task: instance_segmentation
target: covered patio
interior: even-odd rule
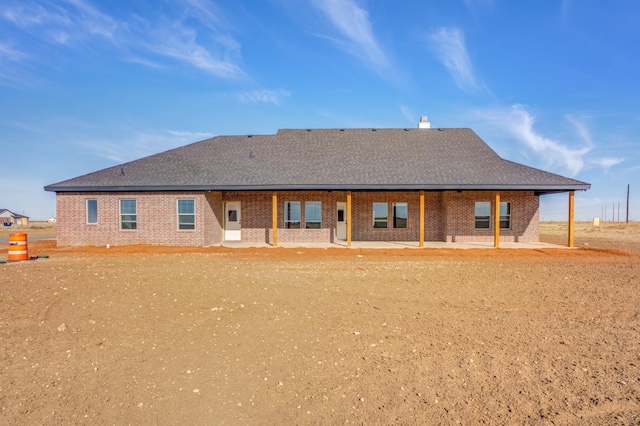
[[[278,192],[272,192],[272,246],[293,247],[301,246],[314,247],[321,247],[330,246],[350,248],[458,248],[462,249],[469,248],[545,248],[562,247],[556,245],[537,242],[500,242],[500,222],[501,218],[500,207],[500,192],[495,190],[493,206],[494,210],[493,219],[493,242],[455,242],[425,241],[425,191],[421,190],[419,194],[419,241],[352,241],[352,191],[346,191],[346,240],[337,239],[330,243],[306,243],[302,244],[288,243],[278,243]],[[567,248],[574,248],[575,222],[575,191],[568,191],[568,207]],[[225,241],[225,246],[232,246],[236,243],[229,245]]]

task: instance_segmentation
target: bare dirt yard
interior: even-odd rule
[[[0,265],[0,423],[10,425],[41,424],[459,424],[511,424],[640,425],[640,288],[640,226],[634,224],[620,230],[577,228],[577,249],[522,250],[494,249],[398,249],[394,250],[173,248],[151,246],[64,248],[51,241],[29,242],[30,255],[49,254],[49,258]],[[544,224],[542,241],[566,240],[558,224]]]
[[[619,222],[610,222],[602,223],[596,227],[590,222],[577,222],[575,225],[575,246],[583,248],[610,249],[623,251],[640,254],[640,222],[633,222],[629,223]],[[567,224],[560,222],[545,222],[540,224],[540,241],[549,243],[563,245],[567,245]]]

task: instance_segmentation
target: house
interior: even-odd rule
[[[7,209],[0,209],[0,222],[5,226],[19,225],[20,226],[28,226],[29,217],[22,215],[14,213]]]
[[[414,241],[422,247],[425,241],[464,242],[538,242],[539,198],[547,193],[569,193],[569,245],[572,245],[573,203],[574,191],[590,189],[590,184],[502,159],[469,128],[431,128],[424,117],[418,128],[382,129],[288,129],[269,135],[220,136],[46,186],[44,190],[56,192],[59,245],[118,245],[141,244],[207,246],[232,241],[278,244],[283,243],[343,242],[350,247],[352,241]]]

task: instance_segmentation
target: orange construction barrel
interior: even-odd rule
[[[27,234],[25,233],[15,232],[9,236],[8,261],[13,261],[28,260],[28,255]]]

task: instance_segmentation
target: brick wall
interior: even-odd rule
[[[272,223],[271,192],[237,192],[225,191],[222,194],[222,202],[240,202],[241,214],[241,235],[242,241],[249,242],[258,242],[262,243],[269,242],[269,236]],[[225,222],[221,222],[223,227]]]
[[[61,193],[57,194],[58,239],[59,245],[116,245],[143,244],[200,246],[220,244],[223,240],[224,201],[240,201],[241,207],[242,242],[272,243],[272,192],[252,192],[226,191],[222,192],[205,192]],[[352,241],[417,241],[419,237],[419,192],[352,192]],[[337,202],[346,202],[346,191],[291,191],[278,193],[278,242],[333,242],[336,235]],[[425,192],[425,241],[452,241],[456,242],[493,241],[493,230],[475,230],[475,201],[494,201],[494,192],[446,192]],[[531,192],[501,192],[501,201],[511,201],[512,226],[510,230],[501,230],[501,241],[538,241],[539,199]],[[180,198],[195,198],[196,216],[196,230],[177,230],[176,201]],[[120,230],[119,199],[137,199],[137,230]],[[301,229],[284,229],[284,205],[285,201],[299,201],[301,208]],[[305,229],[305,201],[320,201],[322,205],[321,229]],[[392,223],[392,207],[394,202],[408,203],[407,229],[394,229]],[[373,229],[373,205],[376,201],[388,204],[388,229]],[[90,198],[98,200],[98,224],[86,224],[86,200]]]
[[[419,237],[419,192],[352,192],[352,239],[355,241],[417,241]],[[393,202],[407,203],[407,229],[393,229]],[[373,228],[374,219],[373,214],[373,203],[387,203],[388,220],[386,229]]]
[[[219,223],[212,219],[215,215],[210,202],[215,202],[215,196],[206,197],[204,192],[104,192],[102,193],[58,193],[56,198],[57,206],[57,237],[59,245],[120,245],[145,244],[187,246],[198,246],[220,242],[221,229]],[[177,201],[180,197],[195,199],[195,230],[177,230]],[[137,199],[137,230],[120,230],[120,199]],[[86,224],[86,199],[98,199],[98,224]]]
[[[343,193],[322,191],[292,191],[292,192],[277,192],[278,214],[278,242],[287,243],[316,242],[332,242],[335,236],[337,200]],[[273,236],[272,229],[272,192],[230,192],[223,192],[223,201],[240,201],[241,207],[242,241],[249,242],[261,242],[271,244]],[[318,201],[322,202],[321,223],[321,229],[305,229],[305,201]],[[300,202],[301,212],[301,229],[284,229],[284,202]],[[346,195],[342,196],[346,202]]]
[[[445,241],[456,242],[492,242],[494,237],[493,224],[493,216],[495,196],[494,192],[462,192],[448,191],[443,194]],[[507,242],[537,242],[539,237],[539,198],[529,191],[525,192],[515,191],[511,192],[500,192],[500,202],[511,202],[511,229],[500,229],[500,241]],[[491,208],[492,216],[490,229],[484,230],[475,229],[475,201],[491,202]]]

